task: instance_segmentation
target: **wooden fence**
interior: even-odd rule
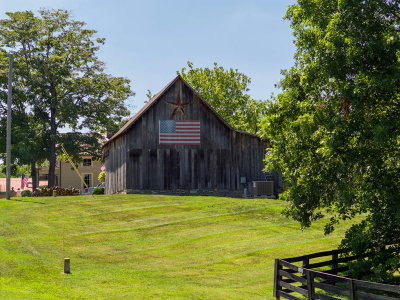
[[[334,300],[346,299],[357,300],[363,299],[370,300],[391,300],[400,299],[400,286],[377,283],[353,279],[348,277],[339,276],[338,274],[345,274],[349,269],[347,263],[360,258],[368,257],[368,255],[344,257],[338,257],[344,252],[340,250],[331,250],[292,258],[275,260],[274,287],[273,295],[277,299],[283,298],[293,300],[311,299]]]

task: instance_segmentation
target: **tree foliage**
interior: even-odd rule
[[[193,63],[188,61],[188,70],[184,68],[177,72],[184,80],[188,82],[199,95],[225,120],[234,128],[253,133],[258,131],[260,121],[265,109],[265,101],[251,99],[250,95],[246,93],[249,91],[248,85],[251,83],[251,79],[236,69],[232,69],[226,70],[215,62],[213,69],[207,68],[194,68]],[[151,95],[150,91],[148,94]]]
[[[22,176],[23,173],[29,177],[31,177],[30,165],[26,165],[14,163],[10,165],[10,171],[11,177],[13,177],[17,178]],[[1,164],[0,167],[0,178],[6,178],[6,164]]]
[[[68,154],[74,162],[80,163],[83,159],[82,156],[91,156],[95,160],[100,160],[103,154],[102,150],[102,146],[105,142],[105,138],[100,134],[95,132],[89,133],[70,132],[68,133],[64,133],[58,134],[57,138],[59,142],[63,145]],[[66,159],[64,156],[64,152],[57,157],[64,159]]]
[[[400,254],[400,57],[400,2],[389,0],[356,1],[352,0],[302,0],[289,7],[286,16],[293,28],[297,50],[295,56],[295,65],[289,70],[283,72],[284,77],[281,82],[282,92],[271,102],[262,126],[263,135],[272,138],[273,148],[269,149],[266,159],[266,169],[282,171],[286,187],[282,198],[290,202],[285,214],[300,222],[304,228],[324,216],[330,216],[325,228],[326,233],[331,232],[337,222],[365,213],[365,221],[350,228],[342,242],[342,248],[349,248],[352,253],[358,254],[370,249],[376,254],[368,261],[364,261],[353,268],[354,275],[363,276],[368,273],[377,280],[388,281],[399,266],[399,260],[392,254]]]
[[[62,10],[48,10],[44,9],[39,11],[38,16],[29,11],[11,13],[7,13],[8,18],[0,21],[0,47],[1,57],[5,57],[7,52],[12,51],[15,56],[14,72],[15,86],[15,98],[19,95],[27,110],[33,114],[35,120],[45,124],[49,138],[48,148],[49,154],[49,186],[54,186],[54,173],[59,129],[68,126],[74,131],[84,130],[93,131],[104,131],[129,114],[124,101],[128,97],[132,94],[129,84],[129,80],[121,77],[115,77],[104,73],[104,63],[98,59],[97,54],[100,46],[104,44],[104,39],[97,37],[95,30],[86,29],[84,22],[72,20],[68,11]]]

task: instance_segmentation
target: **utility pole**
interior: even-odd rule
[[[10,200],[10,192],[11,194],[10,188],[11,184],[10,180],[11,174],[10,175],[11,167],[11,116],[11,112],[12,90],[12,72],[13,56],[14,55],[10,54],[9,59],[9,65],[8,88],[7,111],[7,128],[6,151],[6,199]]]

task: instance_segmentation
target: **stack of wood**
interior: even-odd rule
[[[80,190],[72,187],[67,188],[63,188],[55,186],[56,187],[46,188],[40,188],[35,190],[32,195],[33,196],[39,197],[44,196],[53,196],[55,191],[57,196],[71,196],[80,195]]]

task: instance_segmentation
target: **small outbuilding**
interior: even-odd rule
[[[267,175],[263,172],[265,151],[269,144],[267,140],[262,140],[256,135],[236,130],[224,120],[185,82],[181,76],[177,76],[155,96],[113,136],[104,144],[104,158],[106,171],[105,194],[122,193],[131,193],[145,190],[166,191],[174,191],[181,190],[205,192],[209,191],[225,193],[241,191],[253,181],[264,181]]]

